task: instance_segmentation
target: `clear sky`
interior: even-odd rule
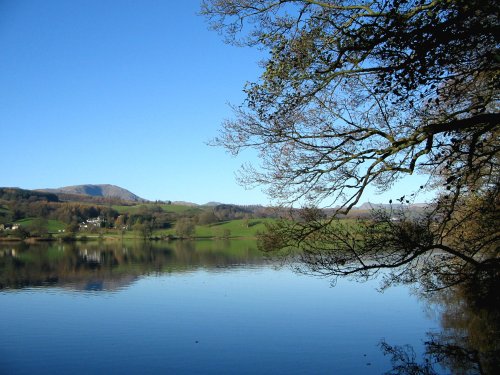
[[[267,204],[269,199],[258,189],[246,190],[235,182],[235,173],[241,164],[256,159],[250,151],[234,159],[222,149],[205,145],[216,134],[222,121],[232,116],[228,103],[240,104],[244,98],[242,90],[245,82],[257,80],[259,73],[260,52],[254,49],[233,47],[225,44],[216,32],[209,31],[205,19],[198,14],[199,0],[169,1],[84,0],[35,1],[0,0],[0,160],[0,186],[15,186],[28,189],[51,188],[80,184],[113,184],[123,187],[144,198],[154,200],[183,200],[202,204],[211,201],[245,204]],[[414,178],[405,181],[392,192],[381,196],[368,192],[365,201],[386,203],[391,198],[413,189],[422,182],[422,178]]]

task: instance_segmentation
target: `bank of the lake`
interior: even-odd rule
[[[139,230],[135,230],[131,228],[126,229],[106,228],[93,228],[90,230],[79,230],[71,234],[66,232],[63,224],[52,221],[50,230],[46,236],[30,236],[26,238],[20,237],[14,235],[6,236],[0,236],[0,242],[27,241],[27,242],[50,241],[72,241],[76,240],[81,241],[110,240],[133,240],[137,239],[158,240],[175,240],[180,239],[174,226],[167,229],[154,229],[146,234],[147,236]],[[225,221],[203,225],[194,225],[194,230],[188,237],[195,240],[210,239],[216,240],[221,239],[256,239],[259,233],[266,231],[266,224],[273,222],[274,219],[263,218],[261,219],[242,219]],[[34,220],[30,219],[28,220],[23,220],[20,225],[28,226]]]

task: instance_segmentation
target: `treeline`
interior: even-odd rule
[[[125,204],[121,201],[115,201],[108,198],[99,200],[92,198],[81,201],[67,201],[67,197],[75,200],[78,196],[71,196],[49,193],[12,188],[0,188],[0,223],[4,229],[1,235],[6,236],[16,233],[8,229],[13,228],[15,223],[25,219],[32,219],[26,224],[21,224],[19,236],[46,236],[49,232],[49,220],[56,220],[66,225],[65,232],[72,235],[79,231],[88,232],[96,232],[99,228],[115,229],[122,232],[131,230],[139,232],[145,237],[151,237],[154,230],[171,228],[175,226],[183,237],[194,231],[194,225],[209,225],[237,219],[245,220],[249,226],[248,219],[278,217],[284,214],[275,208],[260,206],[242,206],[226,204],[221,204],[214,206],[194,206],[187,209],[172,209],[170,205],[163,202],[145,203],[139,205]]]
[[[71,202],[78,202],[83,203],[81,202],[103,205],[134,205],[138,203],[136,202],[127,201],[116,197],[111,197],[93,196],[81,194],[77,194],[63,193],[58,192],[57,195],[60,201]]]
[[[0,188],[0,200],[13,201],[20,201],[20,200],[33,202],[40,201],[55,202],[59,202],[59,199],[57,195],[50,193],[41,192],[16,188]]]
[[[89,219],[100,217],[102,221],[101,227],[114,228],[132,227],[134,224],[147,222],[152,224],[154,228],[168,228],[176,218],[176,214],[163,211],[160,206],[151,205],[143,206],[134,213],[120,213],[110,206],[96,205],[73,202],[56,202],[38,201],[32,202],[28,200],[22,201],[12,201],[3,203],[4,210],[0,212],[0,223],[14,222],[20,220],[28,218],[38,218],[58,220],[68,225],[73,225],[83,223]]]
[[[181,215],[171,212],[165,212],[160,205],[154,204],[149,205],[142,205],[137,211],[128,213],[126,212],[118,215],[115,220],[114,227],[121,229],[133,229],[134,226],[141,225],[147,226],[151,229],[166,229],[171,227],[172,225]]]
[[[72,202],[33,201],[27,200],[3,201],[2,206],[6,208],[0,214],[0,222],[13,222],[28,218],[41,218],[58,220],[66,224],[79,223],[88,219],[100,216],[112,221],[118,216],[118,212],[110,207]]]

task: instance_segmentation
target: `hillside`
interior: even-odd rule
[[[86,195],[85,196],[108,198],[112,198],[124,201],[141,202],[146,202],[146,200],[121,187],[115,185],[105,184],[96,185],[90,184],[86,184],[84,185],[78,185],[63,187],[55,189],[39,189],[39,191],[47,192],[57,194]]]
[[[0,187],[0,200],[11,201],[22,201],[24,200],[33,202],[36,201],[40,201],[57,202],[59,201],[58,197],[54,194],[50,192],[46,191],[37,191],[22,189],[14,187]]]

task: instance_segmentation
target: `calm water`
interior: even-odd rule
[[[293,374],[379,374],[391,369],[390,359],[384,356],[378,345],[382,339],[397,345],[410,344],[419,356],[427,332],[439,330],[437,318],[406,288],[396,286],[383,293],[377,292],[378,282],[359,283],[341,280],[332,288],[328,280],[294,273],[289,266],[281,267],[266,259],[256,250],[254,243],[241,241],[225,242],[207,242],[144,245],[140,243],[101,245],[96,243],[25,246],[0,244],[0,374],[135,374],[160,373],[183,374],[242,374],[246,373]]]

